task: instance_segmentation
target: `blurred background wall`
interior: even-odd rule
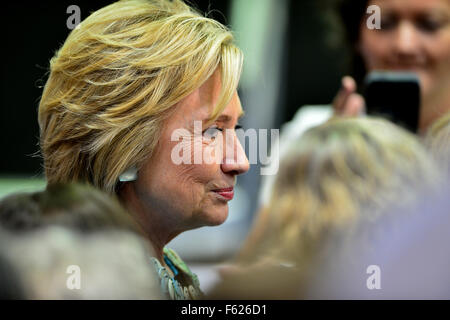
[[[246,115],[242,122],[244,128],[280,128],[281,124],[291,119],[300,106],[311,104],[329,104],[339,87],[340,79],[348,70],[344,62],[348,51],[344,46],[331,48],[328,43],[330,29],[326,15],[318,0],[189,0],[191,4],[234,30],[237,40],[245,55],[245,65],[239,92]],[[38,189],[45,186],[41,168],[42,162],[38,152],[38,137],[37,110],[42,88],[48,76],[49,60],[64,41],[70,31],[65,24],[70,14],[66,13],[67,7],[74,4],[80,7],[82,20],[92,12],[112,2],[111,1],[89,0],[60,1],[8,2],[2,6],[3,13],[1,21],[3,39],[2,48],[2,66],[0,124],[1,153],[0,162],[0,197],[13,191]],[[257,198],[260,180],[259,165],[254,165],[248,173],[239,179],[235,200],[231,202],[230,217],[224,225],[214,228],[203,228],[183,234],[171,244],[187,260],[217,260],[231,255],[245,236],[257,207]]]

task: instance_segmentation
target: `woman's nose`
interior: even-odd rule
[[[394,49],[396,53],[401,58],[407,58],[416,55],[420,47],[420,41],[419,37],[418,32],[414,26],[409,22],[406,21],[399,23],[394,41]]]
[[[228,174],[237,175],[242,174],[248,171],[250,166],[248,159],[242,146],[235,133],[227,132],[226,135],[226,142],[224,145],[224,153],[223,159],[221,164],[221,168],[223,172]]]

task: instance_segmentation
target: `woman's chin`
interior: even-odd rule
[[[215,209],[210,211],[212,212],[207,212],[204,217],[205,226],[216,226],[220,225],[224,223],[228,217],[228,204],[226,204],[218,208],[213,208]]]

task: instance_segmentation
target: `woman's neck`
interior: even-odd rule
[[[167,223],[167,219],[164,219],[164,215],[153,212],[143,205],[143,203],[138,197],[133,187],[133,183],[126,183],[121,189],[119,195],[120,200],[133,217],[139,226],[144,236],[149,242],[154,251],[153,255],[161,264],[167,268],[164,259],[164,247],[176,236],[180,233]]]

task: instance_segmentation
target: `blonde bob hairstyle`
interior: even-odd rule
[[[366,117],[362,118],[335,118],[324,124],[311,129],[289,146],[289,151],[285,159],[281,163],[269,204],[256,219],[255,225],[240,256],[243,263],[265,260],[270,261],[295,261],[300,268],[321,252],[322,244],[328,234],[334,232],[346,234],[351,231],[351,226],[363,221],[370,223],[375,221],[387,211],[395,211],[396,206],[412,204],[417,195],[429,187],[431,191],[438,181],[434,162],[415,136],[385,120]]]
[[[39,108],[40,142],[48,184],[76,181],[87,182],[109,193],[117,192],[118,176],[130,167],[139,168],[145,159],[151,157],[157,145],[164,122],[181,100],[203,84],[218,68],[221,73],[222,88],[218,102],[211,115],[211,122],[223,111],[237,88],[243,61],[242,53],[233,42],[233,35],[225,26],[196,12],[180,0],[131,0],[116,2],[93,13],[71,32],[63,45],[50,61],[50,75],[44,89]]]

